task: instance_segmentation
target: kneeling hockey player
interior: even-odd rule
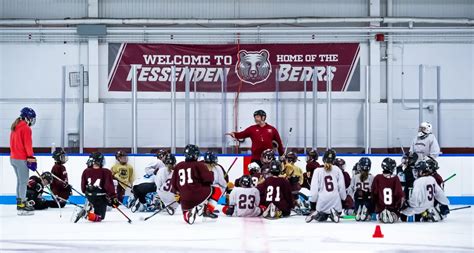
[[[441,220],[442,218],[438,210],[435,209],[434,204],[435,200],[439,202],[442,205],[449,205],[449,201],[446,197],[443,191],[434,178],[430,174],[429,168],[425,161],[418,161],[415,166],[414,174],[417,178],[414,183],[412,195],[408,202],[408,207],[401,211],[402,213],[402,220],[406,221],[408,216],[415,215],[415,221],[431,221],[435,222]]]
[[[374,177],[371,190],[372,198],[375,207],[375,211],[378,215],[379,220],[384,223],[392,223],[397,222],[400,214],[399,212],[405,196],[399,179],[395,174],[396,162],[390,158],[385,158],[381,165],[383,173]]]
[[[189,224],[193,224],[197,215],[203,215],[204,217],[217,218],[217,215],[213,212],[217,203],[217,201],[222,194],[222,190],[218,187],[212,187],[211,185],[214,180],[213,174],[204,163],[198,161],[200,154],[199,148],[195,145],[190,144],[185,147],[184,156],[185,154],[185,161],[178,163],[173,171],[171,182],[172,191],[178,195],[177,199],[179,199],[183,213],[184,220]]]
[[[266,208],[263,214],[263,218],[275,219],[289,216],[291,211],[294,206],[294,201],[291,190],[291,186],[288,180],[282,177],[280,177],[282,170],[280,162],[273,160],[270,164],[269,172],[271,176],[265,179],[265,181],[257,186],[260,193],[261,205]]]
[[[260,194],[257,188],[254,187],[251,176],[245,175],[240,178],[239,187],[235,187],[229,196],[229,201],[228,205],[223,208],[223,212],[228,216],[247,217],[254,217],[259,216],[263,213],[260,207]]]
[[[306,217],[306,222],[311,222],[312,220],[325,221],[329,218],[334,222],[338,223],[340,218],[339,216],[342,211],[342,201],[345,201],[347,196],[344,181],[344,177],[342,171],[338,168],[334,168],[333,163],[336,158],[336,152],[331,149],[326,151],[323,157],[324,168],[318,169],[314,171],[311,186],[311,194],[310,198],[311,204],[311,211],[314,212]]]
[[[120,204],[116,196],[114,186],[112,173],[109,169],[103,168],[104,164],[104,156],[99,152],[95,152],[90,155],[87,164],[88,167],[83,172],[81,180],[81,189],[83,193],[85,193],[87,199],[93,208],[93,212],[87,212],[87,219],[94,222],[101,222],[105,217],[108,205],[114,207],[118,207]],[[79,214],[77,220],[81,218]]]

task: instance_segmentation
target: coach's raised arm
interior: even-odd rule
[[[252,144],[251,148],[252,156],[252,162],[256,162],[261,165],[260,160],[262,152],[267,149],[274,149],[273,143],[275,142],[278,150],[279,156],[284,156],[284,150],[281,139],[279,133],[276,128],[270,125],[265,122],[266,118],[266,113],[262,110],[258,110],[254,112],[254,119],[256,124],[248,127],[244,131],[227,133],[226,135],[229,135],[236,139],[244,139],[250,137]]]

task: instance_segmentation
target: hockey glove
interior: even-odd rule
[[[28,157],[27,160],[27,167],[32,171],[36,171],[37,169],[37,161],[35,157]]]
[[[117,208],[121,204],[117,198],[113,198],[111,202],[111,204],[113,208]]]

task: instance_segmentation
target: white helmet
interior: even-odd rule
[[[249,164],[248,167],[249,172],[253,171],[259,173],[260,173],[261,169],[259,165],[255,162],[253,162]]]
[[[432,133],[432,125],[428,122],[422,122],[419,127],[418,134],[418,136],[422,136],[427,135]]]

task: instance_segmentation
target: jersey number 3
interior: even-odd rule
[[[179,177],[179,182],[181,186],[185,185],[186,184],[192,184],[193,182],[193,180],[191,176],[191,168],[186,168],[188,169],[181,169],[178,171]]]

